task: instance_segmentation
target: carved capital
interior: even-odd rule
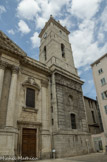
[[[48,87],[48,81],[46,80],[41,80],[41,83],[42,87]]]
[[[6,62],[5,62],[1,60],[0,61],[0,69],[3,69],[4,70],[7,65]]]
[[[18,67],[14,65],[12,67],[12,72],[16,74],[19,72],[19,67]]]

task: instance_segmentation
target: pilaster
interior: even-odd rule
[[[43,81],[41,81],[42,89],[42,121],[43,125],[42,125],[44,130],[48,130],[49,128],[49,122],[48,119],[49,121],[48,112],[48,106],[47,101],[48,103],[48,99],[47,96],[48,98],[47,93],[48,81],[41,80]]]
[[[6,126],[12,126],[10,127],[14,126],[14,117],[15,109],[16,97],[17,83],[17,76],[19,69],[18,67],[14,66],[12,66],[12,75],[10,87],[9,98],[8,100],[7,113]]]
[[[1,60],[0,61],[0,99],[1,101],[2,90],[3,84],[4,74],[6,63]]]

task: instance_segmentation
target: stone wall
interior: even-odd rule
[[[81,83],[77,80],[72,77],[69,78],[62,75],[58,73],[56,73],[55,76],[56,91],[57,109],[57,115],[58,127],[57,131],[54,131],[53,129],[53,146],[52,146],[56,151],[56,157],[60,158],[61,157],[65,157],[83,154],[86,154],[93,151],[91,143],[91,138],[90,134],[86,133],[88,132],[87,121],[84,106],[82,90]],[[76,116],[76,129],[72,129],[71,122],[71,113],[74,113]]]
[[[4,67],[0,66],[0,75],[1,76],[0,81],[0,87],[2,87],[2,92],[0,88],[0,145],[0,156],[22,156],[22,141],[23,129],[27,128],[28,129],[36,129],[37,133],[36,140],[36,156],[39,158],[43,157],[44,158],[50,158],[51,147],[50,132],[50,115],[49,111],[50,105],[49,99],[50,101],[49,94],[50,96],[49,89],[49,81],[48,74],[49,76],[48,70],[45,66],[40,63],[33,60],[27,60],[30,58],[26,57],[23,61],[23,64],[20,60],[20,64],[16,63],[19,62],[19,58],[12,59],[15,57],[4,54],[0,57],[0,65],[1,65],[2,62],[6,64],[6,67]],[[34,108],[31,108],[26,106],[26,91],[27,87],[33,88],[35,91],[35,103],[36,103]],[[44,69],[42,71],[42,65]],[[1,83],[1,79],[3,80]],[[27,63],[25,62],[28,61]],[[36,67],[39,66],[38,68]]]
[[[75,134],[68,132],[62,132],[62,133],[54,135],[54,147],[56,151],[56,157],[58,158],[71,156],[85,154],[89,153],[93,151],[91,143],[91,136],[87,134],[86,135],[84,134],[78,134],[80,133]]]
[[[58,124],[60,129],[68,130],[72,130],[71,127],[71,123],[70,114],[73,113],[76,115],[76,121],[77,129],[81,131],[87,132],[87,123],[85,113],[84,105],[83,101],[81,85],[77,82],[72,80],[72,78],[70,79],[68,79],[60,75],[56,74],[56,90],[57,100],[58,118]],[[70,97],[72,98],[70,102]]]

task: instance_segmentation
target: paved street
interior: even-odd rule
[[[79,156],[66,158],[60,159],[52,159],[50,160],[51,159],[47,160],[36,160],[36,162],[107,162],[107,155],[106,155],[103,153],[94,153],[92,154]],[[33,160],[32,162],[34,162]]]

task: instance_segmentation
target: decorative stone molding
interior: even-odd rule
[[[36,113],[38,112],[38,109],[32,108],[23,107],[23,109],[22,107],[23,111],[27,112]]]
[[[42,87],[48,87],[48,81],[46,80],[41,80],[41,83]]]
[[[32,77],[28,77],[28,79],[21,85],[28,87],[26,86],[30,86],[38,90],[39,92],[40,88],[39,85],[36,83],[34,78]]]
[[[42,126],[42,123],[40,122],[35,122],[23,121],[18,120],[17,123],[19,125],[27,125],[25,126],[31,125],[35,125]]]

